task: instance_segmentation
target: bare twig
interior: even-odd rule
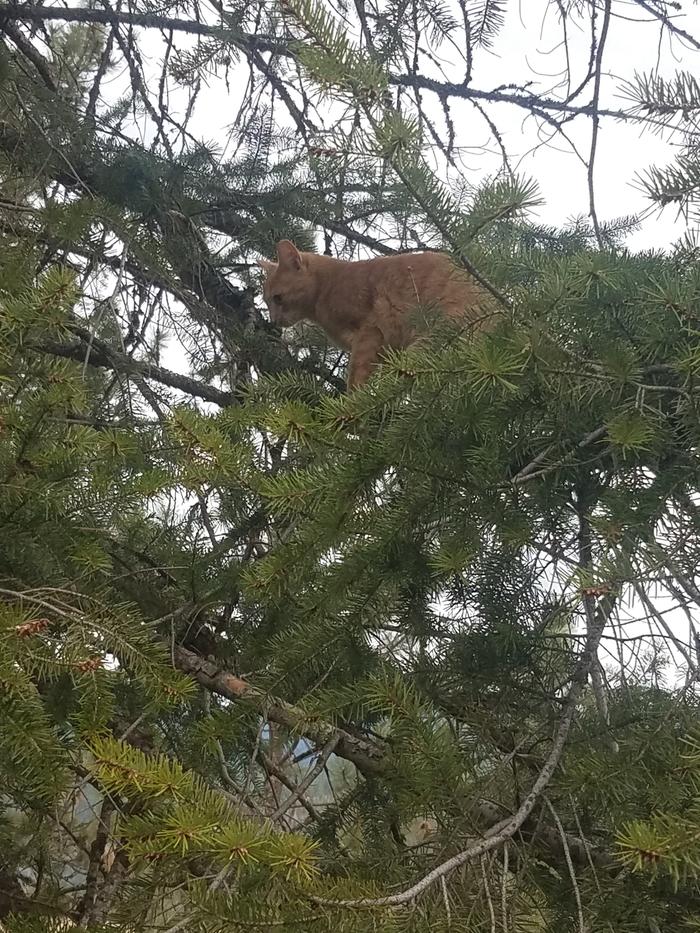
[[[538,455],[511,480],[513,484],[518,485],[546,475],[558,469],[574,457],[577,452],[603,438],[607,433],[607,427],[601,426],[583,437],[572,450],[559,460],[545,467],[539,468],[546,460],[549,455],[554,449],[555,445],[550,445]]]
[[[640,582],[634,581],[634,589],[649,615],[654,618],[669,640],[675,647],[683,657],[687,664],[690,672],[696,673],[698,668],[693,658],[684,644],[673,632],[663,615],[649,598],[643,586]]]
[[[603,23],[595,61],[594,86],[592,104],[592,126],[591,145],[588,166],[589,209],[599,249],[603,249],[605,245],[598,219],[595,202],[594,175],[594,168],[600,119],[599,101],[602,76],[603,57],[610,21],[612,0],[605,0]]]
[[[234,869],[233,862],[228,862],[217,874],[207,889],[208,893],[213,893],[221,887]],[[178,933],[189,925],[196,915],[192,912],[167,929],[164,933]]]
[[[567,837],[560,819],[556,811],[546,795],[543,795],[543,800],[550,812],[557,828],[561,839],[567,866],[570,875],[577,907],[579,926],[579,933],[586,933],[580,892],[568,844]]]
[[[328,760],[340,741],[340,733],[335,733],[327,741],[320,754],[317,761],[313,767],[290,795],[270,816],[270,820],[274,822],[283,817],[294,804],[305,792],[324,769]]]
[[[502,866],[501,867],[501,908],[503,933],[508,933],[509,926],[508,917],[508,907],[507,886],[509,866],[509,845],[507,841],[504,845]]]
[[[298,787],[290,779],[281,767],[280,767],[261,750],[260,750],[258,758],[267,774],[275,778],[289,790],[292,794],[296,793],[300,804],[304,807],[311,818],[318,822],[321,818],[321,814],[303,793],[299,793]]]
[[[692,35],[675,24],[665,11],[643,0],[634,0],[634,2],[657,19],[672,33],[677,36],[697,50],[700,50],[700,42]]]
[[[488,879],[485,867],[485,857],[482,855],[480,859],[480,864],[483,886],[489,912],[490,922],[490,933],[496,933],[496,917]]]

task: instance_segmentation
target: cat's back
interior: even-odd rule
[[[389,301],[394,307],[406,310],[420,306],[439,305],[443,311],[451,316],[461,316],[483,304],[486,296],[475,281],[465,270],[458,268],[447,254],[440,252],[415,252],[375,258],[367,262],[367,268],[376,296]]]

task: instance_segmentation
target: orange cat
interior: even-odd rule
[[[260,259],[259,264],[267,273],[262,292],[272,321],[285,327],[306,319],[317,323],[334,343],[351,353],[347,379],[348,390],[367,381],[385,349],[403,349],[416,339],[416,334],[410,320],[412,311],[419,306],[438,306],[445,315],[484,327],[493,313],[488,296],[465,272],[457,268],[446,254],[434,252],[399,254],[352,262],[313,253],[300,253],[288,239],[277,244],[277,263]]]

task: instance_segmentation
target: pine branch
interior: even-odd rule
[[[478,0],[466,8],[466,14],[470,27],[470,34],[471,44],[475,47],[492,48],[494,39],[502,27],[505,19],[505,2],[501,0]]]
[[[104,25],[126,25],[219,38],[236,42],[240,36],[236,29],[207,24],[193,20],[182,20],[154,13],[124,12],[109,9],[40,7],[26,4],[8,4],[0,6],[0,25],[3,21],[14,20],[35,22],[58,21],[77,23],[92,23]],[[267,51],[276,50],[269,47],[270,39],[258,47]]]
[[[136,360],[112,348],[86,331],[81,330],[79,343],[61,343],[50,340],[34,343],[33,349],[56,356],[74,360],[95,367],[101,367],[126,376],[138,375],[218,405],[224,407],[234,403],[234,396],[230,393],[153,364]]]
[[[247,323],[251,312],[251,300],[247,292],[233,285],[215,268],[200,237],[198,243],[199,255],[194,263],[188,257],[177,261],[177,250],[172,251],[171,260],[185,286],[200,298],[219,311],[230,314],[243,323]],[[110,192],[103,190],[103,184],[108,175],[108,165],[100,164],[93,158],[92,162],[53,160],[43,167],[48,170],[55,181],[70,190],[77,188],[89,196],[104,196],[108,201]],[[32,153],[33,145],[8,124],[0,123],[0,149],[21,167],[22,171],[26,171],[27,148]],[[159,216],[164,240],[167,246],[168,238],[175,244],[180,245],[184,226],[194,235],[197,231],[183,216],[167,209],[168,199],[163,191]],[[230,235],[234,235],[231,230],[226,230]]]
[[[174,648],[175,664],[179,670],[191,676],[204,687],[225,698],[251,705],[272,721],[294,732],[303,732],[316,746],[323,747],[337,734],[338,738],[334,750],[336,754],[351,762],[364,774],[379,774],[384,766],[385,750],[375,743],[356,737],[341,729],[336,729],[329,724],[309,725],[303,712],[283,701],[267,695],[242,679],[180,646]]]
[[[352,763],[367,777],[380,776],[390,765],[388,749],[373,740],[361,738],[327,723],[320,723],[315,717],[311,729],[303,711],[267,694],[233,674],[179,645],[174,648],[174,660],[178,669],[191,676],[204,688],[231,701],[244,702],[272,721],[298,734],[304,735],[309,742],[324,747],[321,758],[332,753]],[[586,866],[592,861],[599,868],[612,868],[615,864],[611,854],[603,849],[590,847],[582,838],[566,833],[566,842],[572,857],[577,865]],[[508,824],[512,818],[504,818],[503,810],[488,800],[476,800],[470,806],[470,817],[488,833],[493,828]],[[317,820],[319,815],[303,795],[310,784],[295,786],[279,768],[262,752],[262,762],[264,769],[288,786],[293,798],[297,798]],[[532,839],[557,858],[562,851],[562,840],[557,830],[538,822],[532,829]],[[527,836],[528,820],[523,820],[522,828]]]
[[[399,906],[410,902],[437,882],[468,862],[507,843],[524,825],[556,771],[568,737],[576,708],[585,688],[591,668],[595,662],[597,650],[606,624],[615,602],[606,596],[597,608],[595,627],[588,630],[586,643],[572,678],[568,697],[553,740],[550,752],[530,790],[513,816],[494,825],[484,832],[482,840],[474,843],[461,852],[442,863],[409,888],[399,893],[378,898],[364,898],[343,901],[313,897],[313,901],[323,906],[332,906],[350,908],[369,908],[381,906]]]
[[[199,256],[196,264],[179,258],[175,249],[169,257],[177,275],[187,290],[200,300],[239,323],[247,324],[252,320],[257,329],[268,330],[269,325],[254,308],[250,294],[234,285],[217,270],[194,223],[176,212],[161,210],[160,224],[165,244],[181,246],[183,233],[196,240]],[[74,160],[70,164],[49,162],[44,164],[56,182],[69,190],[78,189],[89,196],[98,195],[109,199],[109,191],[103,191],[103,180],[109,177],[108,166]],[[349,225],[315,209],[305,211],[301,205],[296,210],[297,216],[315,225],[321,224],[352,241],[369,247],[379,254],[388,255],[397,252],[375,237],[356,231]],[[237,240],[248,231],[236,212],[217,206],[203,205],[192,213],[211,229]],[[0,123],[0,150],[26,171],[27,146],[31,150],[31,143],[8,124]],[[163,282],[159,273],[153,274],[142,267],[135,270],[135,275],[142,280],[146,275],[152,284],[160,284],[172,292],[172,283]],[[201,311],[186,301],[186,294],[173,293],[192,309],[195,320],[211,323]],[[236,192],[237,201],[243,200],[243,207],[260,207],[260,195],[246,200],[244,192]],[[113,265],[122,261],[106,258],[102,260]],[[287,350],[285,362],[289,365],[293,362]],[[128,271],[135,267],[131,260],[127,260]],[[160,204],[168,203],[164,192]]]
[[[35,67],[47,88],[54,93],[57,91],[57,86],[50,71],[49,64],[38,51],[27,37],[7,19],[4,23],[0,16],[0,33],[5,33],[12,41],[19,50]]]
[[[230,29],[146,13],[129,13],[86,8],[76,9],[37,7],[25,5],[2,5],[0,9],[0,19],[32,21],[55,20],[86,23],[121,24],[208,36],[218,37],[231,42],[245,52],[254,49],[296,59],[296,50],[288,42],[264,35],[249,35]],[[598,116],[638,122],[641,118],[625,111],[602,108],[597,110],[591,105],[577,105],[526,92],[510,93],[496,89],[490,91],[475,89],[464,84],[437,80],[423,75],[407,73],[389,75],[389,83],[395,86],[431,91],[442,99],[455,98],[508,104],[530,111],[537,110],[576,116]]]
[[[212,323],[213,312],[217,310],[192,290],[179,284],[173,276],[148,267],[143,261],[137,260],[133,255],[125,257],[106,253],[99,244],[88,241],[84,243],[73,242],[70,246],[71,254],[78,256],[90,263],[96,262],[111,269],[116,273],[125,272],[137,283],[147,288],[159,289],[173,296],[189,311],[193,319],[204,324]],[[47,247],[53,252],[57,252],[65,247],[65,242],[61,239],[53,237],[38,224],[22,226],[14,220],[10,223],[0,222],[0,231],[14,237],[20,236],[32,242],[38,242]],[[7,204],[0,204],[4,208]],[[201,285],[201,278],[197,283]],[[227,296],[230,300],[230,291]]]

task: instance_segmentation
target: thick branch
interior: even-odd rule
[[[480,100],[514,105],[530,111],[534,109],[562,113],[571,116],[592,116],[595,112],[599,115],[622,120],[638,120],[642,118],[624,111],[601,108],[596,111],[592,104],[577,105],[526,92],[514,93],[507,93],[500,90],[481,90],[458,83],[442,81],[418,74],[402,74],[390,76],[389,82],[394,85],[430,91],[436,94],[442,99],[453,97],[469,100]]]
[[[3,22],[0,18],[0,32],[4,32],[12,41],[20,51],[35,67],[47,88],[54,93],[58,90],[46,60],[40,54],[31,42],[19,29],[8,21]]]
[[[278,699],[272,698],[240,678],[180,646],[176,646],[174,656],[177,669],[190,675],[204,688],[234,702],[244,702],[257,709],[271,720],[295,732],[300,732],[319,747],[324,746],[319,762],[324,763],[331,753],[351,762],[365,775],[376,775],[385,772],[390,765],[387,747],[372,741],[359,738],[328,723],[307,722],[302,711]],[[566,833],[566,840],[571,855],[575,862],[583,866],[593,863],[600,868],[611,868],[616,864],[608,851],[588,845],[582,838]],[[479,826],[483,827],[486,836],[494,828],[503,827],[512,818],[504,819],[504,809],[486,799],[475,801],[470,807],[470,813]],[[531,827],[529,820],[523,820],[522,831],[528,839],[534,830],[533,843],[542,846],[553,858],[560,858],[562,851],[562,840],[556,829],[540,823]],[[319,818],[302,794],[313,781],[309,780],[295,788],[285,774],[263,755],[262,762],[266,770],[274,775],[292,791],[292,801],[297,797],[315,818]],[[314,780],[321,769],[317,764],[313,770]]]
[[[60,357],[71,359],[97,367],[102,367],[124,375],[138,375],[213,403],[223,407],[233,404],[234,398],[232,394],[183,375],[153,364],[133,359],[127,355],[112,349],[105,343],[85,332],[79,334],[80,339],[76,342],[64,343],[49,340],[33,344],[34,349]]]
[[[198,21],[177,19],[153,13],[125,12],[104,9],[43,7],[26,4],[8,4],[0,6],[0,23],[4,20],[18,20],[38,22],[55,21],[115,25],[122,24],[180,32],[202,36],[217,37],[234,41],[241,35],[233,29],[215,25],[209,25]]]
[[[379,774],[385,766],[386,749],[379,745],[357,737],[328,723],[307,720],[302,711],[279,699],[269,696],[242,679],[180,646],[174,648],[175,663],[179,670],[190,675],[201,685],[220,696],[233,701],[246,703],[256,708],[270,720],[294,732],[302,733],[312,742],[321,748],[338,736],[333,752],[352,763],[364,774]]]

